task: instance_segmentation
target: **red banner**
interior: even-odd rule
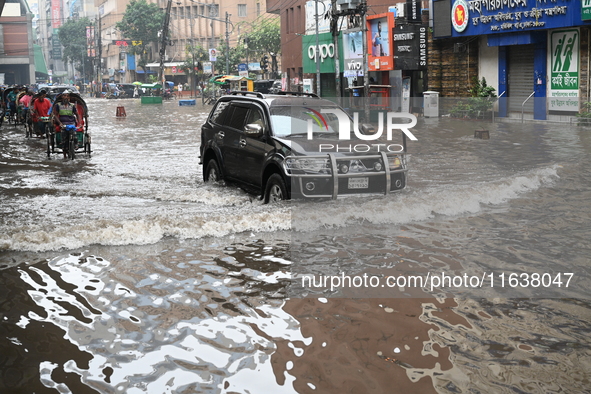
[[[51,15],[52,23],[52,28],[59,28],[61,25],[61,13],[60,0],[51,0],[51,7],[52,11]]]

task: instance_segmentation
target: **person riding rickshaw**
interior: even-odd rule
[[[64,158],[69,157],[74,160],[76,150],[80,147],[83,147],[85,153],[90,154],[90,136],[88,133],[88,112],[86,104],[79,94],[67,90],[57,96],[51,112],[51,116],[53,121],[54,131],[48,143],[48,157],[50,153],[50,144],[52,153],[56,145],[61,148]]]
[[[44,137],[51,132],[49,125],[52,103],[46,96],[47,94],[46,90],[42,89],[31,98],[30,109],[31,120],[33,124],[33,132],[39,137]]]

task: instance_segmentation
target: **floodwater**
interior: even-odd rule
[[[204,185],[198,160],[199,128],[211,107],[177,105],[175,101],[143,106],[135,100],[88,99],[93,154],[72,161],[46,157],[44,139],[24,139],[24,131],[5,124],[0,131],[0,393],[591,393],[591,318],[589,257],[591,252],[591,129],[569,125],[471,122],[446,119],[424,119],[412,130],[419,140],[410,144],[410,179],[406,190],[389,196],[306,203],[291,202],[269,205],[231,185]],[[386,277],[407,278],[411,275],[429,279],[421,286],[331,286],[337,279],[370,277],[383,284]],[[447,276],[485,279],[438,286],[433,280]],[[474,130],[489,129],[491,140],[474,139]],[[126,118],[115,118],[116,106],[125,106]],[[329,278],[322,287],[303,280]]]

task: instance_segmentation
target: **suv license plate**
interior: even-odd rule
[[[348,189],[363,189],[368,188],[369,182],[369,178],[367,177],[363,177],[361,178],[349,178],[348,181]]]

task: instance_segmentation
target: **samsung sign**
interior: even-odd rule
[[[524,0],[452,0],[448,3],[450,7],[448,13],[435,12],[435,25],[439,24],[443,21],[452,25],[451,36],[457,37],[503,33],[517,33],[527,31],[543,30],[582,25],[582,1],[568,0],[528,1]],[[437,29],[433,32],[436,38],[447,36],[447,29]],[[440,0],[436,2],[444,4],[448,2]]]
[[[427,32],[427,26],[419,25],[412,25],[399,25],[395,27],[393,31],[394,53],[394,69],[399,70],[422,70],[427,68],[427,51],[428,47]]]

